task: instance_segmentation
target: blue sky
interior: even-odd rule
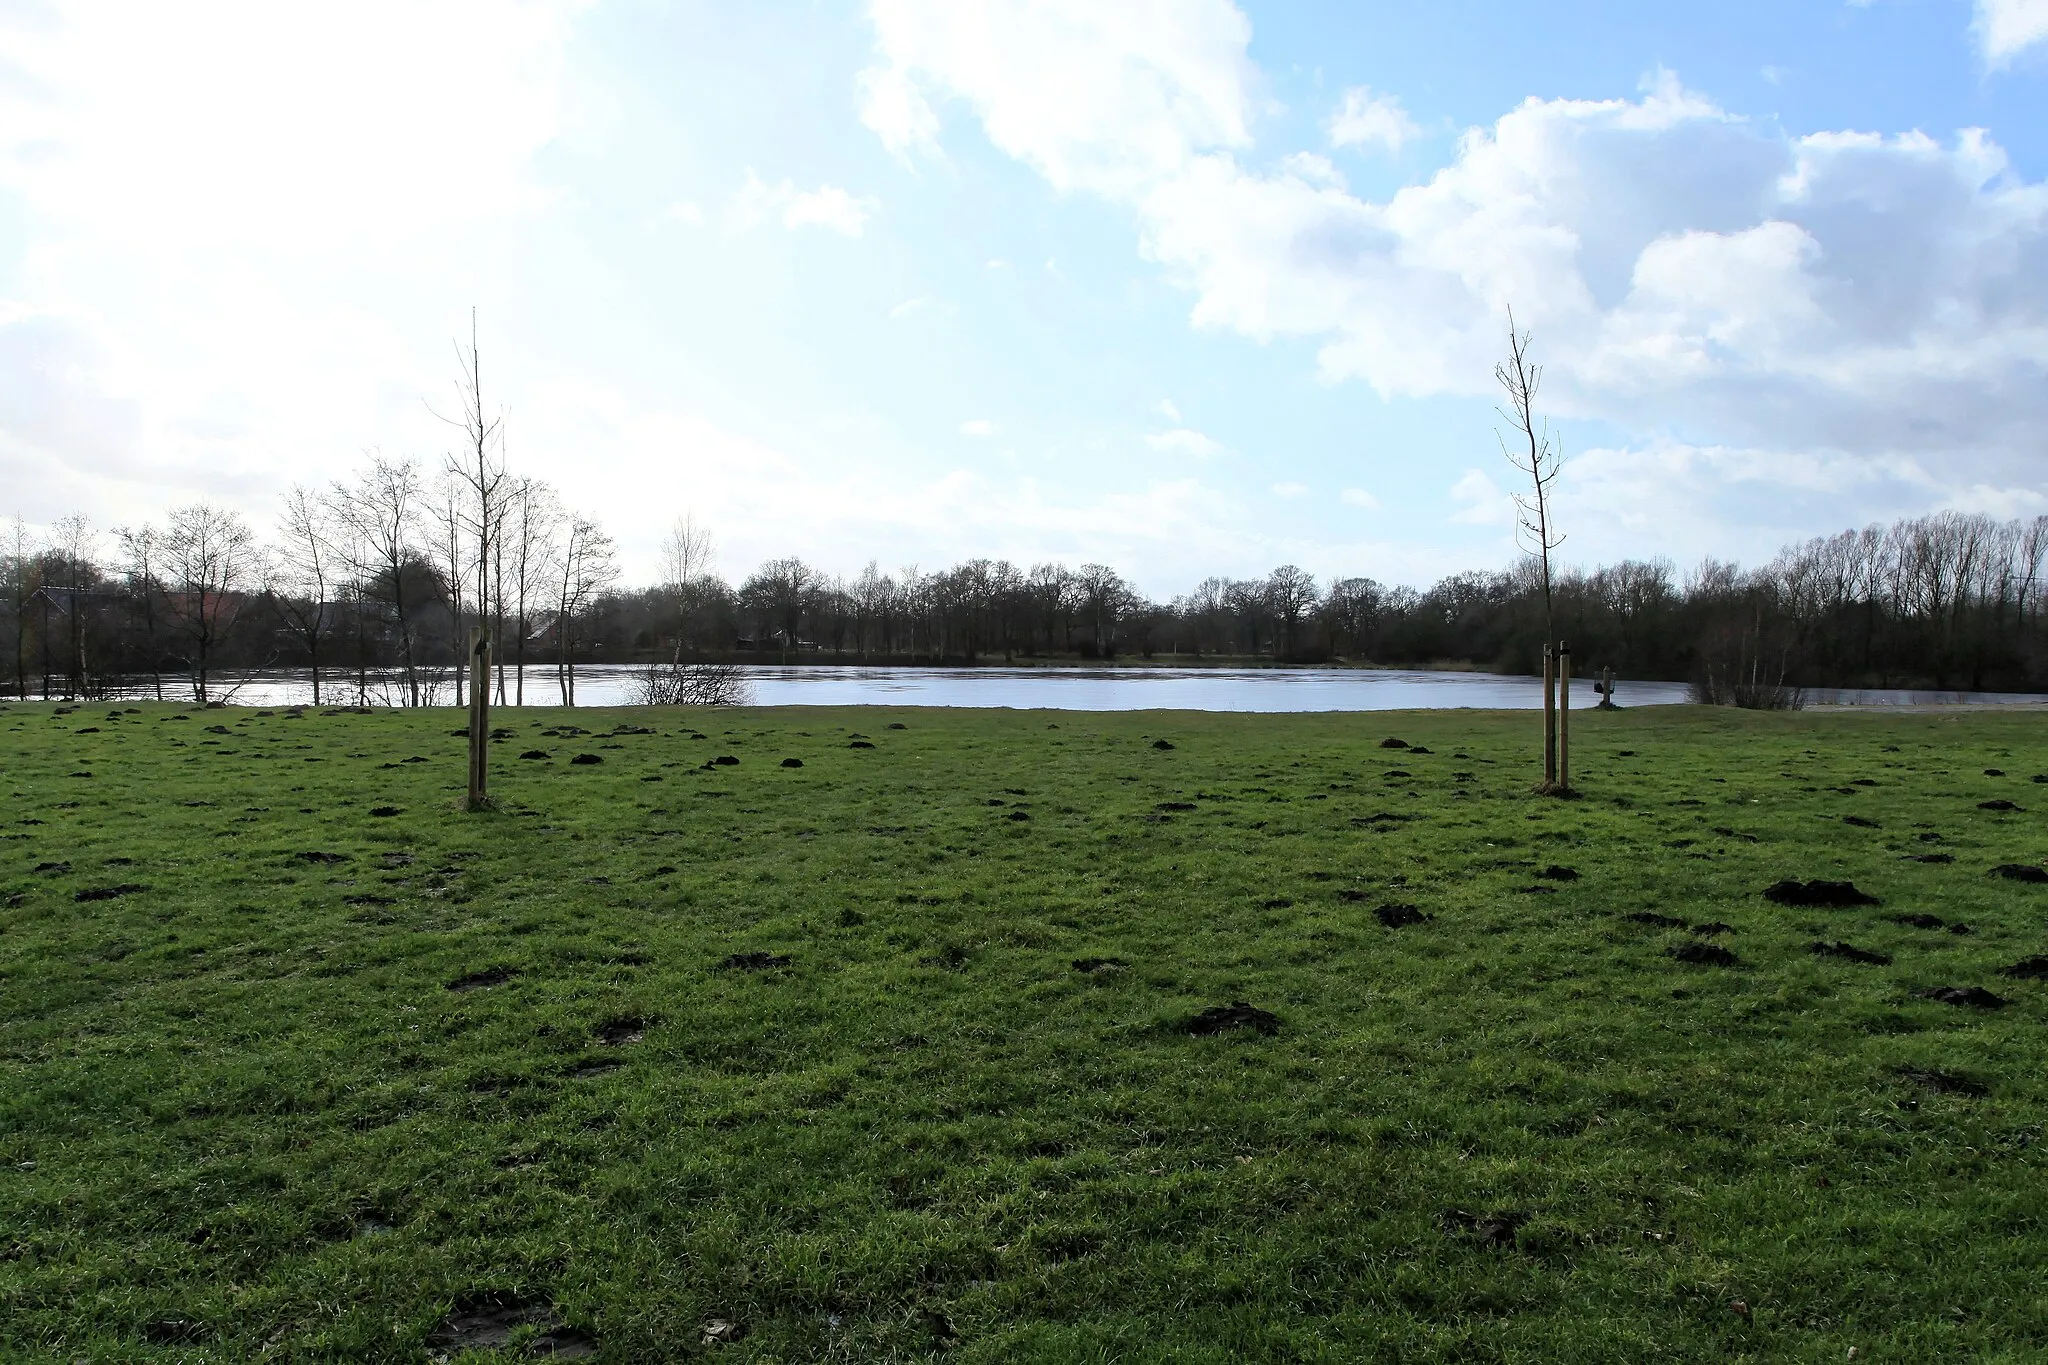
[[[2027,516],[2048,511],[2041,431],[2048,430],[2048,0],[1922,0],[1686,6],[878,0],[878,4],[359,6],[323,20],[273,6],[7,8],[0,27],[0,508],[39,523],[78,509],[108,527],[205,495],[268,523],[284,487],[345,475],[366,448],[438,458],[455,336],[478,307],[488,383],[508,411],[509,457],[603,520],[644,577],[666,524],[686,510],[714,527],[728,575],[787,552],[840,572],[988,555],[1111,562],[1156,596],[1280,563],[1412,583],[1514,556],[1489,380],[1511,302],[1550,365],[1549,404],[1571,459],[1560,495],[1569,559],[1766,557],[1786,540],[1942,507]]]

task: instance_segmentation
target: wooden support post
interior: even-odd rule
[[[1556,751],[1555,688],[1555,658],[1553,645],[1546,641],[1543,652],[1544,769],[1543,788],[1547,790],[1554,786],[1556,779]]]
[[[1571,675],[1571,654],[1568,642],[1560,641],[1558,646],[1560,703],[1559,708],[1559,737],[1558,788],[1561,793],[1570,791],[1569,768],[1569,698]]]
[[[467,795],[467,808],[478,809],[487,802],[487,750],[489,734],[489,688],[471,685],[469,700],[469,761]],[[469,654],[469,674],[472,681],[489,676],[490,640],[479,626],[472,633]]]

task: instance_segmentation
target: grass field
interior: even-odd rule
[[[1741,714],[1658,707],[1575,717],[1576,802],[1532,797],[1534,718],[1473,713],[1278,716],[842,710],[500,713],[494,813],[458,812],[464,749],[455,712],[314,715],[13,705],[0,724],[0,1358],[66,1360],[420,1360],[488,1349],[616,1360],[1646,1360],[2038,1360],[2048,1348],[2048,981],[2007,971],[2048,950],[2048,887],[1991,871],[2048,856],[2048,717]],[[1848,880],[1881,904],[1802,909],[1760,894],[1782,878]],[[1263,1010],[1196,1033],[1203,1010],[1238,1002]],[[1950,1003],[1922,992],[1975,986],[2007,1003]]]

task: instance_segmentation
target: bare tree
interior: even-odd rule
[[[209,700],[209,662],[238,622],[250,576],[255,568],[256,544],[247,526],[236,512],[201,502],[171,511],[164,543],[165,574],[172,588],[166,599],[170,619],[190,645],[195,700],[203,704]]]
[[[662,590],[668,596],[676,619],[677,635],[674,659],[679,665],[690,640],[689,609],[701,593],[703,582],[712,572],[716,555],[714,538],[709,528],[697,522],[691,512],[685,511],[672,525],[663,543],[661,557]]]
[[[574,658],[580,618],[604,591],[615,583],[619,575],[613,541],[593,520],[577,515],[571,517],[560,565],[560,588],[557,619],[558,667],[563,706],[573,708],[575,687]]]
[[[310,666],[313,705],[322,705],[321,644],[331,625],[330,592],[334,586],[338,557],[329,537],[329,509],[317,494],[303,485],[294,485],[286,495],[278,526],[279,540],[269,561],[265,596],[287,631],[305,648]]]
[[[64,602],[63,608],[66,624],[66,675],[69,693],[78,698],[86,697],[88,678],[86,651],[86,615],[89,603],[88,590],[84,575],[91,565],[98,537],[83,514],[71,514],[59,519],[51,529],[51,546],[65,575]]]
[[[825,583],[820,572],[795,557],[786,557],[763,563],[741,588],[742,602],[758,617],[775,623],[780,640],[782,661],[786,663],[790,649],[799,642],[799,632],[804,618]]]
[[[1511,307],[1508,312],[1509,357],[1495,366],[1495,378],[1506,394],[1506,406],[1497,410],[1516,435],[1514,442],[1497,433],[1502,453],[1528,481],[1528,491],[1515,493],[1518,541],[1540,560],[1544,632],[1545,790],[1560,789],[1557,721],[1551,683],[1553,662],[1559,644],[1555,634],[1551,553],[1565,538],[1554,529],[1550,490],[1563,465],[1562,451],[1545,422],[1536,415],[1534,405],[1542,381],[1542,368],[1531,360],[1529,331],[1516,329]]]
[[[451,499],[450,527],[468,531],[473,544],[474,598],[478,628],[489,632],[486,623],[495,617],[491,593],[494,540],[506,515],[502,502],[508,475],[503,450],[503,414],[492,415],[486,408],[482,391],[480,354],[477,343],[476,313],[472,310],[472,341],[466,354],[458,347],[460,417],[441,419],[463,430],[464,446],[461,456],[448,456],[447,472],[462,483],[468,496],[462,505]],[[449,550],[451,591],[457,648],[461,651],[463,577],[452,535]],[[463,674],[457,667],[457,700],[460,705]],[[475,683],[487,687],[488,678]]]
[[[1314,577],[1295,565],[1283,565],[1272,572],[1265,585],[1267,604],[1279,628],[1278,653],[1281,658],[1293,657],[1294,633],[1300,622],[1316,606],[1318,595]]]
[[[427,506],[427,516],[431,529],[431,556],[448,597],[450,625],[449,645],[455,665],[455,705],[464,705],[468,655],[463,633],[471,567],[464,503],[467,493],[459,470],[444,469],[433,484],[433,499]]]
[[[553,588],[563,516],[551,487],[530,477],[514,481],[507,499],[508,518],[500,549],[507,560],[514,626],[514,705],[523,706],[524,654],[533,630],[533,618],[557,599]]]
[[[14,643],[15,695],[24,699],[28,696],[26,667],[30,604],[39,586],[39,569],[36,543],[23,519],[17,513],[8,528],[5,558],[9,604],[12,612]]]
[[[360,559],[355,565],[365,597],[375,597],[390,608],[399,639],[407,704],[418,707],[422,700],[412,608],[417,595],[408,583],[419,555],[416,539],[422,491],[417,466],[410,460],[392,460],[373,453],[370,466],[354,485],[335,484],[330,493],[330,507],[351,533],[349,544]]]
[[[133,528],[119,528],[116,533],[123,547],[123,570],[134,615],[140,618],[155,700],[163,701],[162,658],[158,606],[162,599],[161,563],[164,551],[162,533],[147,523]]]

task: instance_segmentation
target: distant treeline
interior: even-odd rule
[[[355,481],[290,494],[272,535],[259,538],[235,513],[202,503],[174,511],[165,524],[97,532],[81,517],[67,518],[38,538],[17,520],[0,552],[1,693],[93,696],[140,687],[202,697],[219,669],[317,667],[335,700],[362,696],[405,704],[459,701],[468,633],[482,623],[499,642],[497,663],[538,665],[567,699],[578,664],[699,659],[967,664],[1023,660],[1246,661],[1469,667],[1523,673],[1541,670],[1542,600],[1534,567],[1453,575],[1422,591],[1353,576],[1322,583],[1293,565],[1254,579],[1213,578],[1170,602],[1152,601],[1110,567],[974,560],[938,571],[867,569],[843,578],[790,556],[763,564],[736,585],[708,571],[707,537],[680,525],[661,585],[620,588],[611,543],[592,519],[569,514],[539,480],[506,480],[483,509],[460,478],[429,483],[410,462],[374,459]],[[1683,681],[1758,675],[1800,686],[1911,686],[2003,690],[2048,689],[2040,595],[2048,516],[2020,522],[1946,512],[1810,541],[1751,571],[1710,560],[1682,575],[1664,559],[1563,572],[1555,586],[1557,632],[1570,642],[1578,671]],[[504,700],[517,703],[529,669],[503,682]]]

